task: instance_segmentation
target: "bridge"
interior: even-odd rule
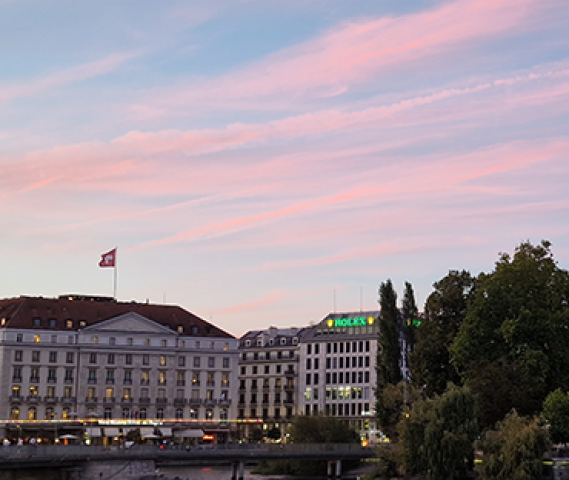
[[[164,445],[134,445],[129,448],[80,445],[38,445],[12,446],[0,448],[0,471],[13,471],[19,469],[38,469],[41,478],[47,478],[40,473],[46,468],[60,469],[59,478],[66,480],[74,478],[110,478],[109,470],[121,468],[125,469],[120,478],[140,478],[144,475],[154,474],[154,464],[207,462],[233,465],[232,480],[243,479],[244,464],[264,460],[287,459],[319,459],[328,461],[328,475],[340,478],[342,460],[370,458],[375,455],[373,451],[358,444],[220,444],[195,446],[189,449],[181,445],[168,446]],[[92,472],[102,470],[98,477]],[[69,475],[65,476],[62,471],[69,471]]]

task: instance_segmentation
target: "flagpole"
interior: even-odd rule
[[[113,297],[116,301],[117,282],[117,256],[116,251],[117,253],[117,247],[115,247],[114,269],[114,278],[113,293]]]

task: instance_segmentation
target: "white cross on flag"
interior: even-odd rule
[[[107,267],[115,267],[116,252],[116,248],[114,249],[101,255],[101,261],[99,262],[99,266],[104,268]]]

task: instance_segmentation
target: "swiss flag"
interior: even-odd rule
[[[105,267],[115,267],[116,255],[116,248],[114,249],[101,255],[101,261],[99,262],[99,266],[104,268]]]

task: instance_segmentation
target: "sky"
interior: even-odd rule
[[[117,299],[179,305],[239,337],[249,330],[314,324],[330,313],[378,309],[378,285],[390,278],[401,297],[406,280],[412,284],[421,310],[433,284],[452,270],[491,272],[501,252],[512,253],[521,242],[549,240],[560,267],[569,268],[569,2],[565,0],[215,0],[123,0],[0,0],[0,184],[1,254],[0,297],[51,296],[73,293],[113,296],[114,270],[97,266],[101,255],[117,246]]]

